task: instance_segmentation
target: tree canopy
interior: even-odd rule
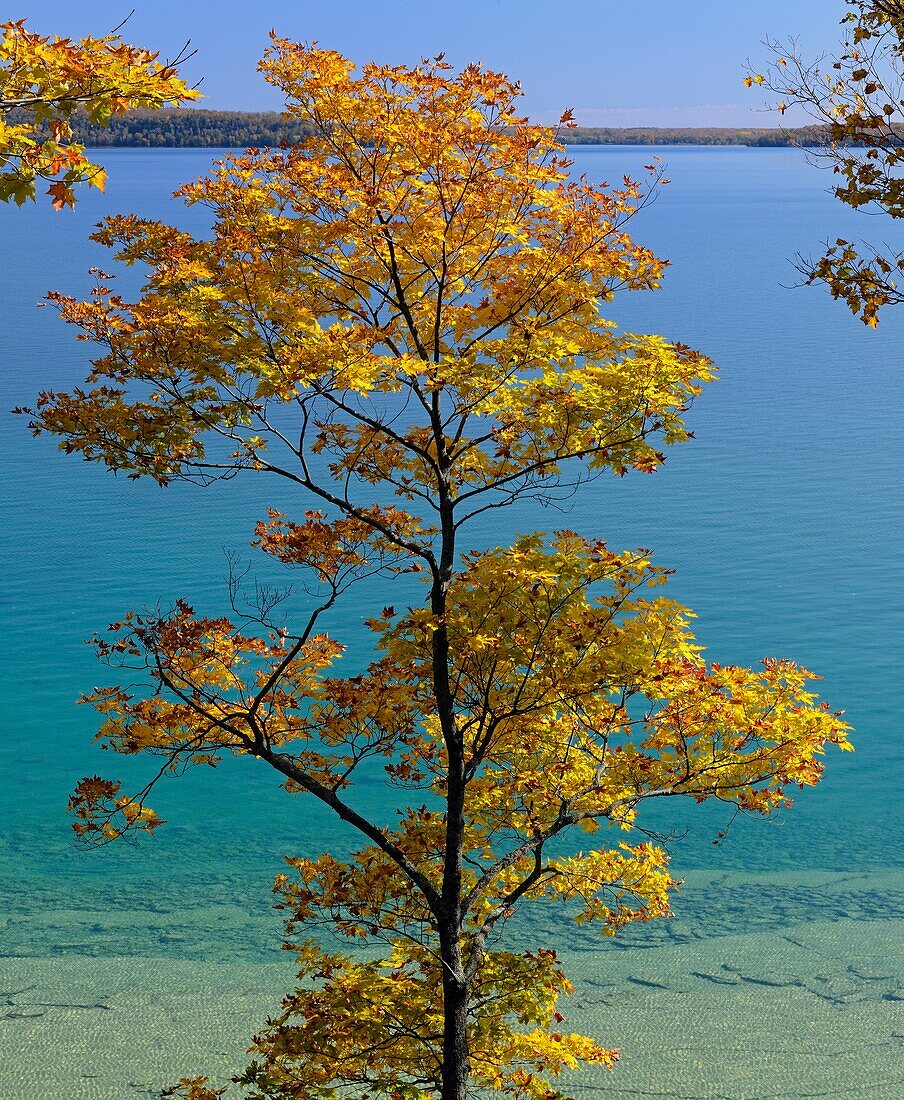
[[[131,108],[156,107],[190,101],[200,94],[178,78],[177,68],[186,58],[185,50],[171,62],[159,63],[158,54],[126,44],[116,33],[79,40],[45,37],[27,30],[23,21],[0,23],[0,200],[21,205],[36,197],[38,181],[48,182],[48,193],[56,209],[74,205],[76,184],[86,183],[103,190],[105,171],[87,159],[83,145],[73,139],[72,117],[79,110],[90,124],[102,126]]]
[[[470,1088],[551,1100],[560,1071],[583,1064],[613,1065],[616,1049],[564,1026],[558,998],[571,987],[552,945],[506,946],[505,927],[520,905],[553,903],[611,936],[628,923],[667,915],[672,881],[665,851],[637,820],[647,800],[680,797],[766,815],[819,777],[826,743],[848,748],[846,724],[811,692],[811,674],[789,661],[769,660],[758,671],[704,662],[686,611],[663,594],[667,573],[643,551],[620,552],[569,530],[521,535],[508,546],[476,545],[467,537],[474,518],[573,492],[590,476],[656,471],[668,446],[687,439],[686,410],[714,370],[703,354],[659,336],[621,332],[602,312],[617,292],[655,289],[666,265],[625,231],[648,192],[630,179],[613,188],[570,177],[559,134],[519,116],[516,84],[474,64],[455,74],[441,57],[414,66],[354,65],[337,53],[276,38],[261,67],[314,132],[298,146],[225,157],[210,177],[185,186],[183,198],[209,208],[213,229],[205,238],[131,215],[108,218],[95,237],[147,274],[140,296],[128,302],[102,273],[89,302],[53,294],[64,318],[101,349],[84,388],[41,395],[31,417],[34,431],[58,436],[64,449],[132,477],[207,482],[234,476],[282,477],[298,489],[299,513],[262,515],[255,545],[307,579],[312,600],[302,622],[285,622],[272,592],[240,616],[203,617],[182,601],[166,613],[129,614],[95,642],[101,658],[123,673],[87,697],[103,716],[99,737],[113,752],[154,756],[160,767],[141,792],[97,776],[82,780],[71,801],[78,835],[97,844],[160,824],[148,801],[159,778],[233,755],[271,767],[291,794],[319,800],[360,837],[353,854],[294,854],[276,883],[300,967],[299,986],[255,1042],[257,1059],[239,1079],[257,1097],[464,1097]],[[351,588],[411,573],[424,582],[423,597],[369,619],[375,650],[364,672],[342,673],[342,621],[330,618]],[[390,825],[367,816],[358,784],[379,775],[396,816]],[[179,1087],[197,1100],[218,1094],[201,1078]]]

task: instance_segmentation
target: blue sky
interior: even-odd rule
[[[24,18],[34,31],[74,36],[108,31],[136,8],[122,35],[171,57],[188,38],[199,52],[184,71],[193,81],[202,78],[203,106],[222,109],[280,109],[279,93],[265,85],[254,69],[273,26],[284,36],[317,41],[358,61],[410,63],[442,51],[455,66],[477,59],[522,81],[525,111],[538,121],[552,122],[569,106],[583,125],[645,126],[769,125],[778,119],[753,112],[763,98],[742,88],[745,59],[763,60],[762,38],[798,36],[807,55],[831,51],[839,39],[838,21],[846,9],[843,0],[461,0],[157,0],[83,0],[13,0],[5,6],[9,18]]]

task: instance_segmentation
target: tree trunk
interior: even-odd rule
[[[463,1100],[467,1097],[470,1074],[470,1062],[467,1024],[468,990],[463,973],[460,933],[455,921],[454,926],[440,931],[443,972],[444,1029],[441,1100]]]
[[[446,827],[441,917],[439,927],[444,1015],[442,1086],[442,1100],[466,1100],[470,1075],[469,1039],[467,1030],[469,983],[465,971],[462,947],[462,921],[460,909],[462,881],[462,857],[464,842],[464,785],[461,746],[457,737],[450,740],[450,765],[447,781]]]
[[[438,621],[432,637],[432,670],[434,695],[447,753],[447,768],[444,864],[438,927],[441,953],[444,1024],[441,1100],[466,1100],[470,1075],[468,1020],[469,982],[465,975],[462,953],[462,933],[461,900],[466,791],[464,746],[457,725],[453,693],[450,680],[451,658],[445,617],[448,588],[454,572],[456,532],[453,501],[448,480],[450,465],[447,455],[438,394],[434,392],[432,421],[440,473],[437,486],[441,524],[441,555],[431,592],[431,608]]]

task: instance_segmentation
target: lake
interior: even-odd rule
[[[672,450],[660,473],[597,481],[583,490],[566,516],[528,505],[475,535],[483,541],[562,525],[605,538],[613,548],[651,547],[657,562],[676,569],[670,593],[697,613],[697,635],[714,661],[751,664],[768,655],[793,658],[823,676],[819,692],[854,725],[855,754],[829,753],[824,781],[776,819],[735,822],[725,843],[714,845],[726,812],[692,808],[667,822],[687,835],[673,844],[673,872],[686,879],[671,920],[631,930],[613,944],[542,914],[520,929],[536,946],[557,945],[576,979],[576,1017],[623,1053],[613,1075],[575,1078],[574,1096],[898,1097],[904,1088],[902,920],[902,624],[904,620],[902,311],[889,311],[871,332],[819,288],[800,288],[789,258],[839,236],[887,241],[893,226],[846,210],[826,193],[831,181],[794,149],[659,148],[672,182],[633,225],[633,235],[672,261],[661,292],[617,300],[610,315],[630,330],[657,333],[704,350],[721,370],[688,417],[696,439]],[[170,823],[146,842],[89,853],[74,847],[64,803],[82,774],[145,775],[140,763],[109,759],[91,744],[95,717],[75,699],[105,677],[83,640],[128,609],[186,596],[200,612],[224,609],[227,549],[242,551],[267,505],[296,512],[308,503],[287,488],[249,478],[204,490],[135,483],[64,456],[5,410],[32,402],[39,389],[67,389],[85,377],[88,350],[50,309],[34,308],[48,289],[86,293],[92,263],[110,269],[110,254],[86,238],[103,213],[133,211],[203,230],[203,211],[187,211],[169,198],[173,187],[206,171],[211,150],[114,150],[98,154],[110,172],[107,195],[82,193],[76,212],[0,208],[3,449],[0,542],[4,738],[0,744],[0,1060],[8,1098],[111,1100],[144,1094],[186,1072],[240,1068],[242,1045],[290,981],[269,885],[285,854],[347,844],[334,822],[245,763],[167,783],[153,804]],[[649,161],[652,149],[579,146],[573,171],[616,182]],[[372,589],[336,620],[342,640],[364,645],[363,619],[389,600],[386,587]]]

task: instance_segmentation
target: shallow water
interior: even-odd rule
[[[648,821],[689,830],[673,851],[673,869],[688,880],[671,921],[630,930],[623,940],[600,947],[592,934],[533,913],[518,934],[561,946],[581,989],[611,989],[580,1009],[624,1055],[604,1094],[754,1097],[899,1096],[904,1073],[900,1046],[901,914],[901,628],[904,605],[901,342],[903,318],[889,314],[872,333],[819,290],[782,288],[796,277],[786,257],[836,236],[888,238],[887,226],[842,209],[823,192],[829,181],[793,150],[662,149],[673,182],[636,223],[634,234],[673,262],[662,292],[618,301],[612,315],[632,330],[654,332],[700,347],[720,365],[721,376],[690,413],[696,440],[672,451],[662,472],[592,484],[566,516],[529,506],[505,517],[509,529],[475,530],[476,541],[562,525],[604,536],[613,547],[652,546],[658,562],[677,568],[671,593],[698,612],[697,634],[715,660],[752,663],[767,654],[793,657],[824,676],[820,692],[856,727],[856,754],[828,756],[826,780],[779,820],[735,823],[725,845],[712,845],[725,815],[708,809]],[[33,984],[46,1002],[75,1003],[79,988],[102,997],[108,974],[130,975],[131,991],[104,1010],[54,1008],[35,1022],[0,1001],[0,1063],[19,1065],[10,1097],[116,1098],[135,1094],[139,1084],[191,1069],[189,1053],[217,1069],[208,1039],[186,1040],[182,1018],[165,1007],[172,974],[215,1038],[217,974],[225,973],[221,1006],[241,1022],[222,1037],[231,1057],[277,997],[279,923],[268,886],[283,853],[344,845],[348,840],[324,814],[283,794],[269,776],[248,766],[191,775],[161,791],[155,805],[171,823],[147,844],[88,855],[72,847],[63,804],[75,780],[87,772],[136,773],[92,748],[93,716],[72,701],[104,677],[82,640],[126,609],[187,595],[200,610],[223,608],[226,547],[241,550],[265,506],[300,507],[287,489],[250,480],[204,491],[137,484],[63,457],[9,417],[0,438],[0,615],[6,737],[0,743],[0,955],[7,957],[0,995]],[[0,408],[30,403],[39,388],[67,388],[83,376],[87,351],[49,311],[32,308],[48,288],[84,292],[90,263],[111,264],[107,252],[85,241],[93,221],[109,210],[134,210],[200,227],[200,215],[170,206],[169,190],[204,171],[209,152],[109,150],[109,194],[84,196],[76,213],[0,209],[3,249]],[[575,171],[612,180],[641,167],[651,150],[609,147],[575,150]],[[339,620],[342,640],[362,643],[361,621],[389,599],[375,589]],[[89,1079],[78,1021],[91,1010],[90,1054],[100,1071]],[[46,1087],[27,1083],[51,1048],[56,1068]],[[575,1082],[577,1097],[599,1095],[600,1081]],[[374,785],[361,798],[379,808],[382,791]],[[18,1058],[26,1030],[32,1061]],[[254,993],[235,1001],[235,982]]]

